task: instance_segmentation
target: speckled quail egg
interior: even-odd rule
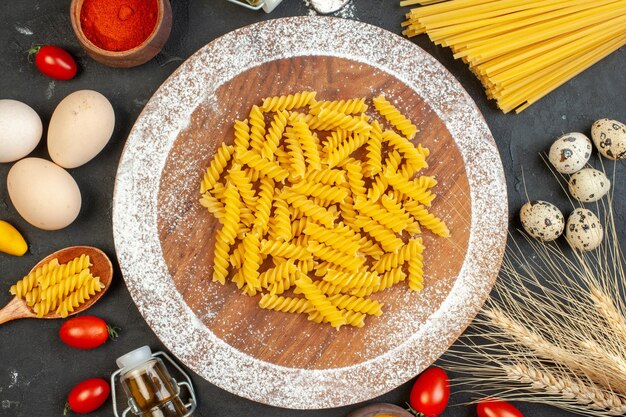
[[[604,118],[593,123],[591,131],[593,141],[601,154],[608,159],[617,160],[626,159],[626,125],[618,121]]]
[[[549,153],[549,161],[558,172],[565,174],[571,174],[576,172],[583,168],[591,156],[592,146],[590,139],[582,133],[573,132],[564,135],[558,138],[551,146]]]
[[[581,251],[591,251],[599,247],[603,239],[603,228],[599,219],[592,211],[582,208],[577,208],[569,216],[566,227],[566,238],[572,248]]]
[[[608,193],[611,184],[610,181],[604,172],[590,168],[585,168],[571,175],[569,182],[569,191],[574,198],[581,202],[593,202],[599,200]]]
[[[537,239],[544,241],[551,241],[557,239],[563,232],[565,225],[564,216],[558,208],[549,202],[541,201],[528,202],[523,205],[520,211],[520,219],[523,226],[528,234]]]

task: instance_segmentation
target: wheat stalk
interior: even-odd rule
[[[622,384],[609,374],[605,373],[602,369],[598,369],[598,360],[602,360],[602,352],[600,347],[592,342],[587,341],[586,345],[587,349],[592,349],[593,357],[592,361],[589,360],[589,356],[584,356],[565,349],[550,342],[541,335],[522,325],[509,317],[501,310],[497,308],[490,308],[482,313],[488,317],[492,325],[498,327],[504,332],[503,336],[507,337],[516,341],[532,352],[537,356],[560,364],[585,375],[594,381],[608,388],[614,387],[616,383]]]
[[[524,363],[514,363],[510,365],[503,365],[502,369],[510,380],[529,386],[531,390],[539,394],[565,399],[571,404],[576,405],[575,409],[580,410],[579,406],[586,406],[589,410],[605,412],[608,416],[620,416],[626,414],[626,399],[610,391],[606,391],[591,383],[586,383],[563,372],[542,370]]]
[[[621,342],[622,346],[626,346],[626,322],[623,315],[620,312],[611,298],[604,292],[595,286],[591,285],[590,288],[590,295],[596,307],[597,312],[606,320],[610,328]]]
[[[466,389],[481,396],[496,396],[504,399],[546,403],[576,413],[594,416],[626,415],[626,303],[622,295],[626,292],[626,262],[621,250],[610,194],[607,203],[601,201],[598,208],[604,214],[605,240],[598,250],[588,253],[572,252],[556,243],[545,243],[534,240],[524,234],[524,241],[510,239],[498,282],[487,303],[466,334],[445,354],[443,365],[463,375],[455,380]]]

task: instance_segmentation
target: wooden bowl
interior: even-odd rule
[[[98,47],[87,38],[83,32],[80,17],[82,6],[85,0],[72,0],[70,6],[70,13],[72,28],[80,44],[90,57],[99,62],[110,67],[127,68],[138,66],[143,64],[151,59],[159,53],[169,36],[172,24],[172,15],[171,6],[169,0],[157,0],[158,14],[156,23],[152,33],[144,42],[134,48],[124,51],[111,51]]]
[[[381,417],[385,416],[400,417],[415,417],[412,413],[398,406],[392,404],[382,403],[375,403],[356,410],[350,413],[347,417]]]

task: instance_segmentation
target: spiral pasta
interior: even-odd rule
[[[216,152],[215,156],[207,169],[201,182],[200,193],[203,194],[214,186],[218,182],[219,178],[230,160],[234,150],[234,146],[229,146],[223,143]]]
[[[291,95],[271,97],[263,100],[262,110],[266,112],[275,112],[285,110],[291,110],[309,105],[315,102],[316,92],[310,91],[304,91]]]
[[[340,185],[345,183],[346,179],[344,171],[335,169],[325,168],[320,170],[309,170],[307,174],[304,179],[309,182],[316,183],[320,183],[326,185]]]
[[[99,279],[93,278],[88,280],[79,288],[71,293],[59,303],[56,312],[60,317],[65,318],[78,307],[89,299],[98,292],[102,291],[103,285],[99,281]]]
[[[315,242],[309,242],[307,249],[315,258],[338,265],[348,270],[356,272],[365,264],[365,257],[353,257],[326,245]]]
[[[368,108],[365,98],[360,98],[358,99],[328,101],[319,101],[310,106],[310,113],[316,115],[323,109],[331,110],[348,115],[359,114],[364,113]]]
[[[373,128],[366,121],[359,117],[352,116],[329,109],[321,109],[317,116],[317,120],[314,120],[310,127],[311,129],[320,130],[328,130],[337,129],[337,128],[357,133],[365,133]]]
[[[54,258],[52,260],[37,268],[15,284],[11,286],[9,292],[19,298],[24,299],[28,293],[32,291],[38,284],[40,277],[46,275],[50,272],[58,267],[59,265],[58,259]]]
[[[296,132],[293,127],[288,127],[285,136],[285,141],[289,158],[289,163],[291,176],[290,177],[294,182],[301,179],[305,176],[306,170],[306,163],[304,153]]]
[[[354,207],[364,215],[370,217],[385,227],[392,230],[394,232],[399,233],[403,231],[409,223],[409,216],[407,212],[402,215],[395,215],[391,213],[385,208],[377,203],[374,203],[359,195],[356,199]]]
[[[274,160],[276,152],[279,146],[283,134],[287,125],[289,114],[285,111],[277,112],[272,123],[271,124],[266,136],[266,140],[261,147],[261,156],[269,161]]]
[[[316,241],[321,242],[331,247],[348,255],[355,256],[360,248],[359,244],[353,240],[346,239],[346,234],[341,232],[341,227],[326,228],[315,223],[311,222],[305,226],[304,233]]]
[[[416,184],[412,181],[410,181],[400,173],[393,171],[388,168],[385,172],[385,176],[393,188],[397,190],[416,201],[417,201],[429,207],[436,196],[425,188],[419,186],[421,184]]]
[[[417,239],[410,240],[409,243],[403,246],[397,251],[383,255],[382,257],[373,264],[373,269],[379,273],[386,272],[403,265],[410,258],[423,250],[422,238],[415,238]]]
[[[372,129],[370,133],[370,137],[366,147],[367,151],[366,157],[367,159],[364,170],[364,175],[367,177],[372,177],[382,171],[382,151],[383,133],[382,128],[378,121],[374,121],[372,124]]]
[[[256,151],[260,155],[262,151],[263,145],[265,141],[265,136],[266,130],[265,119],[262,111],[258,106],[254,105],[251,110],[249,115],[250,133],[250,147]]]
[[[435,196],[436,178],[419,173],[428,167],[429,149],[413,141],[418,128],[381,95],[373,100],[375,111],[367,115],[369,101],[364,98],[316,102],[316,92],[305,92],[265,98],[260,106],[252,106],[247,119],[234,122],[234,144],[221,144],[201,179],[199,203],[215,216],[220,226],[215,236],[213,280],[222,284],[231,281],[244,295],[254,296],[260,293],[259,308],[307,315],[309,320],[339,328],[344,325],[363,327],[367,316],[381,316],[383,304],[367,297],[405,281],[411,290],[418,291],[422,288],[424,271],[422,230],[447,237],[450,233],[444,222],[428,210]],[[90,275],[88,269],[76,273],[60,283],[51,280],[45,289],[27,277],[11,288],[13,293],[20,293],[39,314],[55,311],[69,313],[73,304],[69,297],[79,301],[84,282]]]
[[[83,254],[61,265],[56,258],[35,269],[25,277],[12,286],[9,291],[17,297],[25,300],[27,306],[40,318],[53,312],[64,317],[96,293],[101,291],[104,286],[100,281],[99,277],[93,276],[90,270],[91,263],[88,255]],[[71,306],[71,310],[63,308],[59,311],[58,306]],[[84,294],[82,298],[77,295]]]
[[[225,193],[225,211],[221,229],[217,231],[214,255],[214,265],[213,280],[225,285],[225,279],[228,275],[229,261],[229,252],[231,245],[235,244],[235,240],[239,228],[240,210],[240,204],[239,194],[236,187],[228,186]]]
[[[256,170],[263,175],[271,178],[277,181],[283,181],[289,174],[289,172],[276,162],[268,160],[255,153],[256,152],[250,150],[242,153],[239,159],[240,162]]]
[[[256,291],[260,291],[261,287],[259,279],[259,269],[263,260],[261,255],[260,246],[260,241],[258,235],[254,232],[246,234],[243,240],[244,255],[244,259],[241,271],[242,271],[244,280],[248,288],[250,295],[255,295]]]
[[[377,111],[405,136],[410,140],[413,139],[418,130],[417,127],[389,102],[382,95],[373,99],[374,105]]]
[[[358,215],[356,219],[356,225],[364,231],[372,236],[375,240],[379,242],[382,248],[387,252],[394,252],[402,246],[402,240],[398,238],[394,232],[386,228],[374,220],[370,217]]]
[[[270,215],[275,188],[274,187],[274,181],[269,177],[263,177],[260,181],[255,217],[253,228],[253,232],[259,235],[264,235],[269,227],[268,222],[269,224]]]
[[[297,313],[299,314],[316,310],[306,298],[300,298],[286,297],[269,294],[264,294],[259,301],[259,305],[261,308],[271,310],[289,313]]]
[[[366,315],[362,313],[344,310],[340,310],[341,315],[343,316],[347,325],[355,327],[363,327],[365,324],[365,319]],[[328,323],[331,321],[326,317],[325,317],[318,311],[309,314],[308,320],[312,321],[316,323]]]
[[[249,148],[250,134],[250,128],[247,118],[243,121],[236,120],[234,124],[234,144],[237,155],[245,151]]]
[[[423,288],[423,266],[422,253],[420,252],[415,256],[410,258],[408,262],[408,284],[410,289],[414,291],[421,291]]]
[[[315,197],[333,204],[342,202],[348,196],[348,190],[344,188],[331,186],[313,182],[305,181],[301,181],[292,187],[295,192],[308,197]]]
[[[291,190],[283,189],[282,197],[294,207],[301,210],[302,212],[313,220],[318,222],[328,227],[331,227],[337,217],[326,209],[316,204],[304,196],[297,193]]]
[[[329,321],[332,327],[339,328],[347,323],[346,319],[338,309],[329,301],[327,297],[313,282],[309,276],[300,273],[297,280],[295,282],[296,286],[301,290],[304,296],[321,316],[324,319]]]
[[[278,241],[262,240],[260,248],[260,253],[264,255],[270,255],[276,257],[284,257],[290,259],[306,260],[312,257],[311,253],[308,252],[306,247],[299,246],[292,243]]]
[[[323,279],[333,284],[346,289],[350,289],[368,287],[376,286],[380,284],[380,277],[377,272],[373,271],[353,272],[342,272],[333,270],[329,270]]]
[[[329,150],[328,155],[325,161],[331,168],[341,164],[346,158],[356,150],[362,146],[367,142],[369,135],[365,134],[355,134],[349,137],[343,142],[339,143],[337,147]]]
[[[330,302],[338,308],[370,315],[379,316],[383,314],[382,307],[384,304],[374,300],[344,294],[342,295],[336,295],[329,297]]]
[[[428,166],[426,162],[425,157],[408,139],[390,130],[387,130],[382,133],[382,138],[391,146],[407,159],[407,164],[411,166],[411,172],[406,175],[411,176],[416,172]]]
[[[89,255],[82,254],[66,264],[62,264],[50,270],[46,273],[39,276],[38,279],[38,287],[43,290],[62,281],[62,280],[70,277],[91,266]]]
[[[82,271],[67,278],[62,280],[58,283],[40,291],[38,298],[42,300],[53,299],[55,298],[61,300],[69,295],[70,293],[83,286],[86,281],[93,279],[93,277],[88,269],[83,269]]]
[[[292,132],[296,135],[303,153],[303,155],[307,164],[309,169],[317,170],[321,169],[321,164],[319,152],[315,139],[307,124],[297,119],[296,120],[292,120],[291,125],[293,127]]]

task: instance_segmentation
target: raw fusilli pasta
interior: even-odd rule
[[[266,98],[261,106],[253,106],[246,120],[234,122],[234,145],[220,145],[201,180],[199,202],[222,224],[215,236],[213,280],[223,284],[230,279],[244,295],[253,296],[260,293],[259,308],[292,313],[306,313],[309,320],[338,328],[344,325],[363,327],[367,315],[382,315],[382,303],[366,297],[408,280],[408,288],[417,292],[423,288],[423,245],[421,227],[441,236],[449,236],[447,225],[426,208],[435,199],[436,178],[417,174],[428,166],[429,150],[412,141],[418,129],[383,96],[373,99],[374,107],[382,117],[374,118],[367,114],[368,102],[365,98],[316,102],[316,92],[306,92]],[[41,276],[53,274],[61,267],[53,265],[35,278],[28,276],[12,287],[12,292],[21,296],[41,315],[53,310],[67,315],[81,297],[89,295],[86,285],[92,279],[89,270],[78,271],[58,283],[52,278],[40,288]]]
[[[413,139],[418,130],[417,127],[389,102],[382,95],[372,100],[377,111],[404,135],[410,140]]]

